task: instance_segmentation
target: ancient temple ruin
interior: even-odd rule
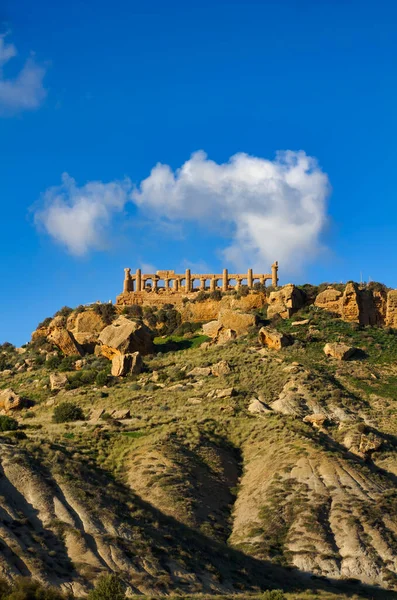
[[[192,273],[190,269],[186,269],[185,273],[179,275],[172,270],[157,271],[156,273],[144,274],[139,268],[133,275],[130,268],[125,269],[123,293],[118,296],[117,301],[118,305],[141,304],[147,300],[154,301],[155,297],[174,302],[177,298],[189,297],[199,291],[214,292],[218,290],[224,293],[233,290],[239,290],[243,285],[255,290],[255,284],[266,285],[266,281],[271,281],[271,286],[278,287],[278,262],[274,262],[271,268],[271,273],[254,273],[252,269],[248,269],[247,273],[229,273],[228,269],[224,269],[221,274],[200,274]]]

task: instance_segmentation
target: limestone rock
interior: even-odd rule
[[[307,415],[303,418],[303,422],[311,424],[314,428],[321,430],[325,429],[324,428],[324,425],[328,419],[326,415],[322,413],[314,413],[316,414],[311,414]]]
[[[259,336],[259,341],[262,345],[272,349],[278,350],[291,344],[292,342],[290,337],[276,330],[270,328],[262,327],[259,331],[258,338]]]
[[[212,374],[211,367],[195,367],[187,374],[188,376],[197,377],[206,377]]]
[[[397,290],[390,290],[387,295],[387,303],[386,314],[385,325],[389,327],[396,328],[397,330]]]
[[[362,434],[360,440],[359,448],[359,452],[364,455],[367,455],[381,448],[383,442],[382,438],[375,435],[368,435]]]
[[[305,319],[303,320],[291,322],[293,323],[291,325],[295,327],[309,324],[310,323],[310,319]]]
[[[112,418],[116,420],[121,420],[130,418],[130,411],[127,409],[120,409],[118,410],[114,410],[111,414]]]
[[[51,373],[50,376],[50,387],[51,391],[58,391],[64,388],[68,382],[67,376],[63,373]]]
[[[249,313],[245,313],[230,309],[225,309],[220,312],[218,319],[221,326],[225,329],[229,329],[235,331],[237,335],[241,335],[247,333],[250,328],[256,326],[258,320],[256,315]]]
[[[233,330],[228,328],[224,328],[222,327],[214,341],[215,345],[222,345],[234,340],[237,338],[237,333]]]
[[[96,409],[92,410],[90,417],[90,421],[91,421],[95,422],[99,420],[105,412],[106,411],[102,408],[98,409]]]
[[[31,337],[31,341],[34,342],[42,338],[46,338],[48,334],[48,327],[39,327],[32,333]]]
[[[216,338],[222,328],[222,326],[220,322],[216,320],[217,321],[211,321],[207,323],[205,323],[202,327],[204,335],[205,335],[212,338]]]
[[[299,290],[294,284],[288,284],[279,290],[272,292],[269,297],[269,304],[267,312],[267,316],[269,319],[279,314],[282,318],[290,318],[292,314],[301,308],[304,304],[305,297],[301,290]]]
[[[0,409],[8,412],[14,410],[19,410],[23,408],[26,404],[21,396],[17,395],[12,389],[8,388],[0,391]]]
[[[343,343],[328,343],[324,346],[323,350],[326,355],[339,360],[347,360],[353,355],[356,350],[356,348],[347,345]]]
[[[266,414],[272,412],[269,408],[266,407],[264,403],[262,403],[259,399],[253,398],[255,399],[252,399],[248,407],[248,411],[253,414]]]
[[[48,332],[47,339],[59,348],[64,355],[67,356],[82,355],[83,351],[81,347],[75,339],[72,333],[67,330],[63,325],[64,321],[65,320],[61,317],[54,318],[49,327]]]
[[[80,359],[75,361],[75,369],[78,370],[82,370],[86,364],[86,359]]]
[[[225,359],[211,366],[211,374],[217,377],[224,376],[230,373],[231,372],[231,368],[229,364]]]
[[[192,398],[188,398],[187,403],[193,405],[197,405],[202,403],[202,399],[198,397],[190,397]]]
[[[357,284],[352,282],[348,282],[345,289],[342,299],[342,319],[345,321],[360,323],[360,297],[358,288]]]
[[[314,301],[315,306],[340,315],[342,312],[342,292],[330,286],[328,288],[316,296],[315,303]]]
[[[110,325],[103,329],[99,336],[99,341],[101,345],[101,353],[110,360],[116,355],[133,353],[138,351],[142,354],[147,354],[153,352],[153,337],[152,333],[148,327],[142,323],[137,321],[133,321],[122,316],[120,316]]]
[[[138,374],[142,372],[143,366],[143,361],[140,352],[133,352],[135,353],[122,354],[118,354],[114,355],[112,359],[112,363],[111,374],[116,377],[125,376],[131,374]]]
[[[233,387],[229,387],[231,388],[220,389],[210,390],[212,391],[208,393],[207,397],[210,398],[215,398],[219,399],[224,398],[228,398],[232,397],[235,393],[235,391]]]

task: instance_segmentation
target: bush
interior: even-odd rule
[[[62,357],[59,355],[53,355],[55,356],[51,356],[46,362],[46,367],[51,370],[57,370],[62,360]]]
[[[202,290],[198,292],[196,297],[195,300],[197,302],[201,302],[205,301],[210,297],[209,294]]]
[[[54,408],[53,417],[53,421],[56,423],[62,423],[80,420],[84,420],[84,414],[81,408],[75,404],[70,402],[63,402]]]
[[[211,292],[209,296],[211,300],[218,301],[220,301],[222,298],[222,293],[220,290],[216,290],[212,292]]]
[[[134,319],[138,319],[142,318],[143,314],[142,306],[138,305],[132,305],[130,306],[125,306],[122,311],[122,314],[128,318]]]
[[[113,574],[104,575],[99,578],[95,586],[94,590],[91,591],[88,596],[88,600],[125,600],[126,598],[124,591],[123,586],[119,579]]]
[[[201,322],[185,322],[178,326],[178,327],[175,331],[175,335],[180,336],[184,335],[187,333],[194,333],[203,327]]]
[[[286,600],[286,596],[284,594],[282,590],[267,590],[263,595],[260,600]]]
[[[73,311],[73,309],[67,306],[64,306],[58,311],[54,314],[54,317],[60,316],[64,317],[68,317]]]
[[[93,305],[93,309],[96,314],[100,315],[106,324],[110,325],[116,316],[116,310],[115,306],[111,303],[98,303]]]
[[[4,432],[5,431],[10,431],[18,429],[18,422],[14,419],[11,417],[3,415],[0,415],[0,431]]]
[[[107,371],[106,370],[102,370],[98,372],[95,379],[95,383],[99,386],[104,386],[108,384],[109,380],[109,375]]]
[[[44,320],[37,325],[37,329],[44,328],[44,327],[48,327],[52,320],[52,317],[46,317]]]
[[[64,600],[71,599],[70,595],[66,596],[53,587],[45,587],[40,583],[31,579],[19,577],[10,585],[6,580],[2,579],[0,581],[0,600]]]

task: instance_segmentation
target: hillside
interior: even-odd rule
[[[387,314],[388,290],[364,290],[357,289],[357,314],[353,314],[351,286],[335,294],[328,289],[296,289],[256,302],[245,301],[246,313],[229,301],[215,323],[187,322],[170,306],[161,311],[125,308],[121,318],[111,306],[65,310],[39,327],[29,344],[20,350],[5,344],[0,355],[0,402],[4,414],[17,421],[17,425],[0,417],[1,470],[0,575],[10,580],[21,574],[83,597],[102,572],[115,572],[133,594],[157,598],[172,593],[184,598],[224,597],[261,598],[263,590],[284,589],[286,599],[397,598],[397,331],[367,314]],[[140,350],[142,365],[127,376],[110,375],[127,364],[110,328],[130,327],[128,357]],[[82,409],[71,420],[54,423],[54,412],[67,401]],[[346,361],[325,354],[325,344],[343,344],[353,352]],[[203,315],[210,298],[202,298],[202,306],[184,307],[185,313]]]

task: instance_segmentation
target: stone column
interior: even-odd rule
[[[217,281],[213,276],[210,281],[210,291],[212,292],[216,291],[216,287]]]
[[[124,269],[125,273],[124,284],[123,288],[123,292],[128,292],[133,291],[133,282],[131,278],[131,270],[130,268],[126,268]]]
[[[261,275],[259,279],[261,285],[265,285],[265,279],[264,275]]]
[[[275,261],[272,265],[272,286],[277,287],[278,285],[278,261]]]
[[[206,282],[205,278],[200,278],[200,291],[205,291],[206,283]]]
[[[179,279],[177,278],[175,278],[173,282],[173,287],[174,291],[178,292],[179,290]]]
[[[235,290],[236,288],[237,292],[241,286],[241,283],[242,279],[237,277],[236,280]]]
[[[248,269],[247,278],[247,284],[250,289],[254,288],[253,287],[253,271],[252,269]]]
[[[186,293],[190,293],[191,291],[191,273],[190,269],[186,269],[185,278],[185,291]]]
[[[164,283],[165,291],[168,292],[169,290],[169,279],[167,278],[168,279],[164,279]]]
[[[137,269],[136,272],[136,291],[139,292],[142,290],[142,278],[141,269]]]
[[[222,287],[222,291],[227,293],[229,284],[228,275],[228,270],[226,269],[223,270]]]
[[[157,291],[158,285],[158,280],[156,276],[155,275],[152,279],[152,287],[153,291]]]

